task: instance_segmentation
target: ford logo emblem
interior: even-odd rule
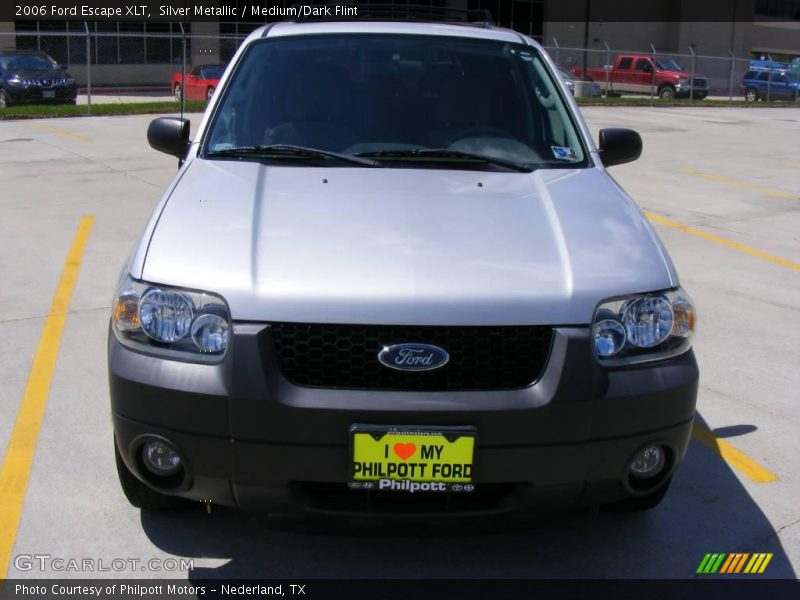
[[[432,345],[417,343],[404,343],[386,346],[378,353],[378,361],[385,366],[396,370],[413,371],[428,371],[442,367],[449,362],[449,354],[442,348]]]

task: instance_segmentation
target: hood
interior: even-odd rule
[[[66,72],[60,69],[54,69],[52,70],[7,70],[8,77],[16,76],[22,79],[39,80],[44,79],[48,79],[52,80],[68,78],[70,77]]]
[[[151,238],[140,277],[147,281],[216,292],[226,298],[234,320],[440,325],[589,324],[596,304],[606,297],[668,288],[676,285],[675,275],[659,241],[638,209],[601,169],[541,170],[529,174],[388,168],[305,168],[195,159],[187,168],[164,207]]]

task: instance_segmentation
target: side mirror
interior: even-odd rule
[[[599,144],[598,148],[603,165],[607,167],[627,163],[635,160],[640,157],[642,150],[642,141],[640,136],[635,130],[620,128],[610,128],[600,130],[599,135]]]
[[[162,117],[152,120],[147,131],[147,136],[148,142],[152,148],[161,152],[183,159],[186,155],[189,146],[190,122],[188,119],[173,117]]]

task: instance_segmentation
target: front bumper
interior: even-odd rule
[[[704,98],[708,95],[709,89],[707,86],[683,84],[685,85],[677,84],[675,87],[677,97],[687,97]]]
[[[686,452],[696,401],[698,370],[693,353],[649,365],[615,369],[602,368],[592,359],[587,328],[557,328],[547,366],[540,380],[528,388],[501,391],[399,392],[304,388],[290,385],[280,373],[271,344],[269,326],[261,324],[235,324],[233,341],[225,360],[220,365],[201,365],[161,359],[130,351],[109,335],[109,373],[115,435],[124,462],[135,475],[159,491],[244,509],[325,514],[490,513],[524,510],[552,502],[575,505],[597,505],[638,494],[625,483],[632,455],[646,444],[659,443],[668,449],[669,459],[664,478],[676,468]],[[476,426],[479,442],[475,457],[475,491],[471,494],[440,494],[435,498],[347,489],[349,458],[348,428],[353,424]],[[137,453],[144,435],[159,435],[171,441],[185,457],[186,477],[168,487],[156,485],[141,466]]]
[[[71,102],[76,100],[77,96],[77,86],[59,86],[53,87],[29,86],[16,86],[8,85],[3,88],[12,103],[17,104],[52,102]]]

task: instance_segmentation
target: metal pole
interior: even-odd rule
[[[650,106],[653,106],[655,87],[655,76],[656,68],[655,70],[656,62],[656,48],[652,43],[650,44],[653,56],[653,69],[651,75],[651,83],[650,102]]]
[[[84,24],[86,36],[86,68],[87,76],[86,74],[87,88],[87,114],[91,116],[92,112],[91,78],[91,43],[90,32],[88,22],[84,21]]]
[[[773,71],[772,73],[772,68],[770,65],[768,72],[768,80],[767,93],[766,102],[769,103],[771,96],[771,86]],[[771,54],[768,54],[767,57],[770,63],[772,63],[772,59]]]
[[[559,57],[560,53],[560,47],[556,38],[554,36],[553,39],[553,43],[555,47],[555,59],[556,65],[560,67]]]
[[[180,25],[182,37],[182,68],[181,89],[180,110],[181,118],[183,118],[185,110],[186,86],[186,32],[182,22],[178,25]]]
[[[735,56],[733,52],[729,50],[729,54],[731,58],[731,64],[729,76],[729,103],[733,104],[732,103],[733,99],[733,85],[735,65]]]
[[[606,50],[606,58],[604,72],[605,70],[605,86],[604,95],[605,103],[607,103],[609,96],[608,96],[610,84],[609,77],[610,79],[610,71],[611,67],[610,54],[611,51],[607,41],[603,40]]]
[[[689,84],[689,100],[690,104],[693,104],[693,91],[696,61],[696,57],[693,46],[691,44],[689,48],[691,53],[691,70]]]
[[[585,0],[585,12],[584,35],[583,71],[583,81],[588,81],[588,54],[589,38],[590,16],[591,0]]]

